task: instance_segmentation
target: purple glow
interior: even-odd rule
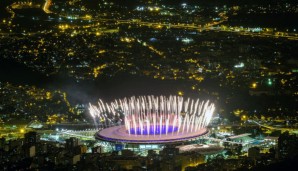
[[[176,126],[177,127],[170,126],[166,127],[166,125],[162,125],[161,127],[158,125],[156,125],[155,129],[154,126],[150,126],[149,132],[146,126],[142,129],[138,127],[137,129],[131,128],[130,133],[130,134],[145,135],[156,135],[170,133],[178,131],[178,127]],[[128,130],[127,132],[129,132]]]
[[[173,133],[165,135],[166,134],[143,135],[134,134],[129,134],[126,130],[124,125],[120,126],[115,126],[107,128],[101,130],[96,134],[95,135],[96,139],[113,142],[123,142],[127,143],[146,144],[167,143],[182,142],[180,141],[192,140],[196,139],[196,138],[204,136],[208,134],[208,130],[205,128],[203,128],[196,132],[182,133],[179,134]]]

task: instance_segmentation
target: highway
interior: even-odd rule
[[[298,129],[296,128],[283,128],[275,127],[263,124],[260,123],[254,120],[248,120],[248,122],[251,122],[256,124],[262,127],[272,130],[280,130],[282,132],[288,131],[290,133],[298,133]]]

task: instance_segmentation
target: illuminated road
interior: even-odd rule
[[[236,142],[232,141],[229,141],[227,140],[214,138],[210,137],[206,137],[205,139],[206,139],[217,142],[227,142],[233,144],[245,144],[243,143]]]
[[[76,19],[84,20],[93,22],[89,24],[77,25],[73,25],[68,28],[74,30],[78,29],[95,28],[99,28],[99,23],[112,22],[116,25],[123,24],[135,25],[140,27],[144,26],[149,27],[154,29],[171,28],[184,29],[202,31],[230,32],[245,36],[271,38],[286,38],[290,40],[298,40],[298,35],[296,32],[290,33],[292,32],[280,32],[269,30],[271,31],[260,29],[255,31],[256,28],[251,28],[233,27],[222,25],[224,21],[228,21],[228,18],[225,13],[219,13],[220,21],[212,21],[208,23],[202,25],[193,23],[189,24],[183,23],[178,23],[158,22],[142,21],[139,19],[131,19],[125,20],[113,19],[95,18],[91,19],[92,17],[87,18],[85,17],[79,17]],[[49,10],[53,0],[46,0],[42,8],[45,13],[54,13]],[[32,3],[15,3],[10,6],[13,9],[22,7],[23,5],[32,6]],[[11,13],[13,18],[15,14],[11,9],[6,9]],[[61,15],[58,17],[64,18],[68,18],[68,16]],[[162,51],[161,53],[157,52],[162,56]],[[1,34],[4,36],[2,32]]]
[[[44,12],[47,13],[51,13],[53,12],[48,9],[50,8],[52,1],[50,0],[46,0],[44,5],[43,8]]]
[[[154,22],[148,22],[139,20],[131,19],[127,20],[109,19],[96,19],[92,21],[96,21],[105,22],[110,21],[114,22],[118,24],[136,24],[140,26],[144,26],[158,28],[164,28],[162,27],[171,28],[189,29],[194,29],[198,30],[202,29],[206,29],[213,26],[218,25],[225,21],[227,21],[227,17],[224,17],[221,21],[209,23],[205,24],[205,26],[193,24],[179,24],[181,23],[175,24],[170,23]]]
[[[80,139],[84,139],[95,140],[94,135],[98,130],[94,129],[90,130],[92,129],[88,130],[86,130],[76,131],[71,130],[59,131],[58,134],[62,136],[75,137]]]
[[[288,131],[291,133],[297,133],[298,131],[298,129],[292,128],[280,128],[266,125],[262,124],[261,124],[258,122],[254,120],[248,120],[248,122],[251,122],[256,124],[262,127],[272,130],[279,130],[283,132]]]
[[[132,19],[128,20],[108,19],[95,19],[92,21],[99,22],[114,22],[117,24],[132,24],[140,26],[145,26],[150,27],[156,29],[160,29],[164,27],[169,28],[187,29],[203,31],[210,31],[227,32],[231,32],[247,36],[265,37],[278,38],[286,38],[290,40],[298,40],[298,34],[294,33],[266,31],[262,30],[258,31],[251,31],[255,28],[242,28],[241,30],[235,27],[222,27],[219,25],[228,20],[228,16],[227,18],[224,14],[218,14],[222,17],[220,21],[208,23],[202,26],[203,25],[197,25],[193,23],[191,24],[179,24],[181,23],[176,24],[157,22],[147,22],[139,20]],[[86,27],[98,27],[98,25],[92,24],[88,26]]]

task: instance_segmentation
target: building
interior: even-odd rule
[[[282,159],[291,158],[297,155],[298,155],[298,136],[297,138],[296,134],[289,134],[289,132],[283,132],[278,139],[277,156],[278,159]]]
[[[24,142],[25,144],[29,144],[33,145],[40,141],[40,138],[38,134],[36,133],[38,132],[29,131],[31,132],[26,133],[24,136]]]
[[[260,148],[256,147],[251,147],[253,148],[249,148],[248,151],[248,157],[253,159],[256,160],[254,159],[259,159],[261,156],[260,152]]]
[[[79,145],[79,139],[74,137],[70,137],[69,139],[66,139],[66,142],[65,147],[67,150],[71,150]]]

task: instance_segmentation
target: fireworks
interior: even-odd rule
[[[134,97],[133,97],[116,100],[110,103],[105,103],[101,100],[98,101],[98,105],[89,105],[89,110],[91,115],[94,119],[98,120],[106,126],[109,127],[118,123],[123,123],[125,127],[125,130],[128,135],[141,135],[152,136],[161,135],[165,136],[172,135],[176,135],[191,134],[199,131],[208,125],[215,109],[214,104],[207,101],[201,101],[198,99],[191,99],[189,98],[185,99],[180,96],[171,96],[167,97],[163,96],[155,97],[157,96],[144,96]]]

